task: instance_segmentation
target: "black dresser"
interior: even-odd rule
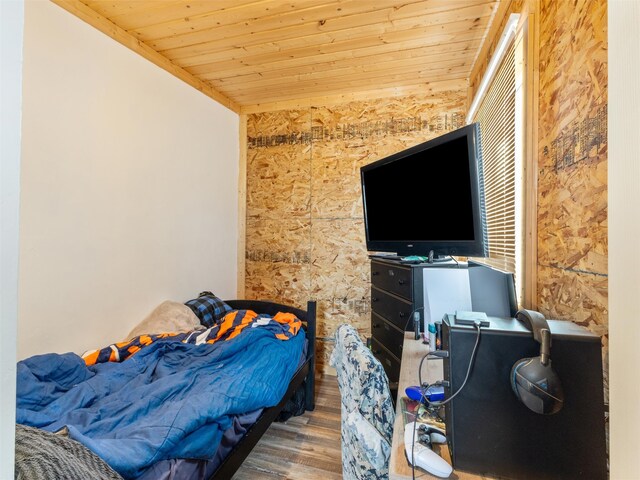
[[[371,257],[371,349],[376,357],[382,364],[388,376],[392,395],[395,403],[397,395],[404,336],[404,330],[414,330],[413,312],[417,310],[420,314],[421,325],[423,321],[424,294],[423,279],[424,264],[404,264],[397,261],[375,257]]]

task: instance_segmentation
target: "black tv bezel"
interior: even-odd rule
[[[360,168],[361,184],[367,252],[380,252],[391,253],[401,256],[417,255],[428,256],[432,251],[434,256],[448,256],[487,257],[487,251],[486,220],[485,216],[480,127],[477,122],[472,123],[376,161]],[[366,196],[365,173],[393,162],[398,162],[426,151],[434,147],[444,144],[462,137],[467,137],[468,155],[474,239],[470,240],[453,239],[449,240],[412,239],[400,240],[378,240],[370,238],[369,231]],[[452,179],[452,189],[455,189],[455,179]]]

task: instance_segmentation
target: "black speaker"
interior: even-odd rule
[[[547,320],[553,341],[552,353],[554,370],[562,383],[564,401],[561,409],[552,415],[539,415],[520,401],[514,392],[511,381],[512,367],[521,359],[540,355],[541,346],[522,322],[512,318],[489,317],[490,326],[483,328],[472,368],[464,388],[452,401],[445,405],[445,419],[447,439],[454,469],[481,474],[523,480],[607,479],[607,465],[601,347],[601,339],[586,329],[571,322]],[[444,379],[450,383],[444,390],[447,397],[458,390],[465,378],[477,333],[473,326],[456,324],[454,315],[445,315],[442,327],[442,350],[449,350],[449,357],[443,360]]]

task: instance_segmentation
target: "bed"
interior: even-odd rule
[[[223,318],[234,318],[239,330],[229,330],[221,337],[223,322],[198,333],[202,341],[198,345],[183,342],[184,336],[169,335],[120,351],[112,345],[100,349],[113,357],[131,350],[131,356],[122,361],[90,362],[74,354],[49,354],[32,357],[18,363],[17,424],[48,434],[65,435],[97,455],[123,478],[162,479],[195,478],[230,479],[273,421],[314,409],[315,328],[316,304],[308,301],[306,310],[267,301],[249,300],[228,300],[224,302],[232,312]],[[217,334],[223,341],[207,341]],[[292,326],[300,324],[299,332]]]

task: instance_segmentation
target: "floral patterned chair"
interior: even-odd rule
[[[330,359],[330,364],[336,369],[341,399],[341,431],[343,476],[344,480],[359,479],[387,479],[395,414],[387,377],[381,364],[363,342],[355,328],[346,323],[338,327],[335,333],[335,346]]]

